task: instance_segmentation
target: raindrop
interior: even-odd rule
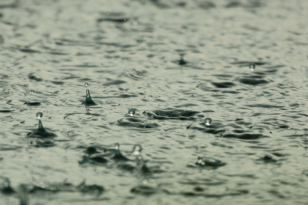
[[[205,118],[205,120],[204,121],[206,126],[210,126],[211,122],[212,124],[212,119],[210,118]]]
[[[37,119],[41,119],[43,117],[43,113],[41,112],[37,112],[36,115]]]
[[[136,109],[133,108],[129,109],[128,114],[128,115],[133,116],[135,115]]]
[[[90,84],[87,83],[85,83],[84,86],[86,87]]]
[[[255,70],[255,63],[251,63],[249,66],[250,70],[253,71]]]

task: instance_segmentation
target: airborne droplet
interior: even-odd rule
[[[85,83],[84,86],[86,87],[90,84],[87,83]]]
[[[41,119],[43,117],[43,113],[41,112],[37,112],[36,115],[37,119]]]
[[[212,124],[212,119],[210,118],[205,118],[204,122],[206,126],[210,126],[211,122]]]
[[[141,155],[142,147],[138,144],[136,144],[133,148],[132,154],[135,155]]]

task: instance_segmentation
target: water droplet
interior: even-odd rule
[[[133,108],[129,109],[128,114],[128,115],[133,116],[135,115],[136,109]]]
[[[86,87],[90,84],[87,83],[86,82],[84,86]]]
[[[36,115],[37,119],[41,119],[43,117],[43,113],[41,112],[37,112]]]
[[[250,70],[253,71],[255,70],[255,63],[251,63],[249,66]]]
[[[141,154],[142,148],[139,144],[136,144],[133,148],[133,152],[132,150],[133,155],[140,155]]]
[[[114,148],[115,150],[119,150],[120,145],[118,144],[120,143],[115,143]]]
[[[212,124],[212,119],[210,118],[205,118],[204,122],[206,126],[210,126],[211,122]]]

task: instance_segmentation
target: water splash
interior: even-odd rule
[[[141,145],[137,144],[133,147],[133,149],[132,154],[136,156],[136,166],[137,170],[139,170],[143,176],[145,174],[150,174],[151,172],[151,171],[147,166],[141,154],[142,150],[142,149]]]
[[[122,155],[121,150],[120,152],[120,147],[119,143],[116,143],[114,146],[115,152],[114,157],[113,155],[112,159],[120,161],[129,161],[129,159]]]
[[[96,104],[92,99],[90,93],[90,92],[87,88],[86,93],[86,98],[84,102],[81,104],[85,104],[87,106],[96,105]]]
[[[39,118],[38,130],[41,131],[45,131],[44,127],[43,126],[42,122]]]
[[[38,126],[37,130],[34,130],[34,131],[27,134],[27,137],[30,138],[52,138],[57,136],[56,134],[49,132],[43,127],[43,123],[42,123],[41,119],[38,119]]]

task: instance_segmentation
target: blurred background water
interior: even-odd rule
[[[0,0],[0,9],[0,204],[111,204],[276,204],[307,204],[308,182],[307,149],[308,145],[307,122],[307,88],[308,2],[303,0],[290,1],[232,0],[207,1],[203,0],[121,0],[117,1],[99,0],[80,1],[56,0]],[[140,144],[143,150],[136,158],[131,152],[134,144]],[[114,150],[114,143],[119,143],[122,155],[129,159],[119,158],[119,150]],[[85,101],[87,88],[95,105]],[[38,130],[39,119],[45,129]],[[205,118],[211,118],[212,122],[205,125]],[[35,116],[38,111],[43,113],[40,119]]]

